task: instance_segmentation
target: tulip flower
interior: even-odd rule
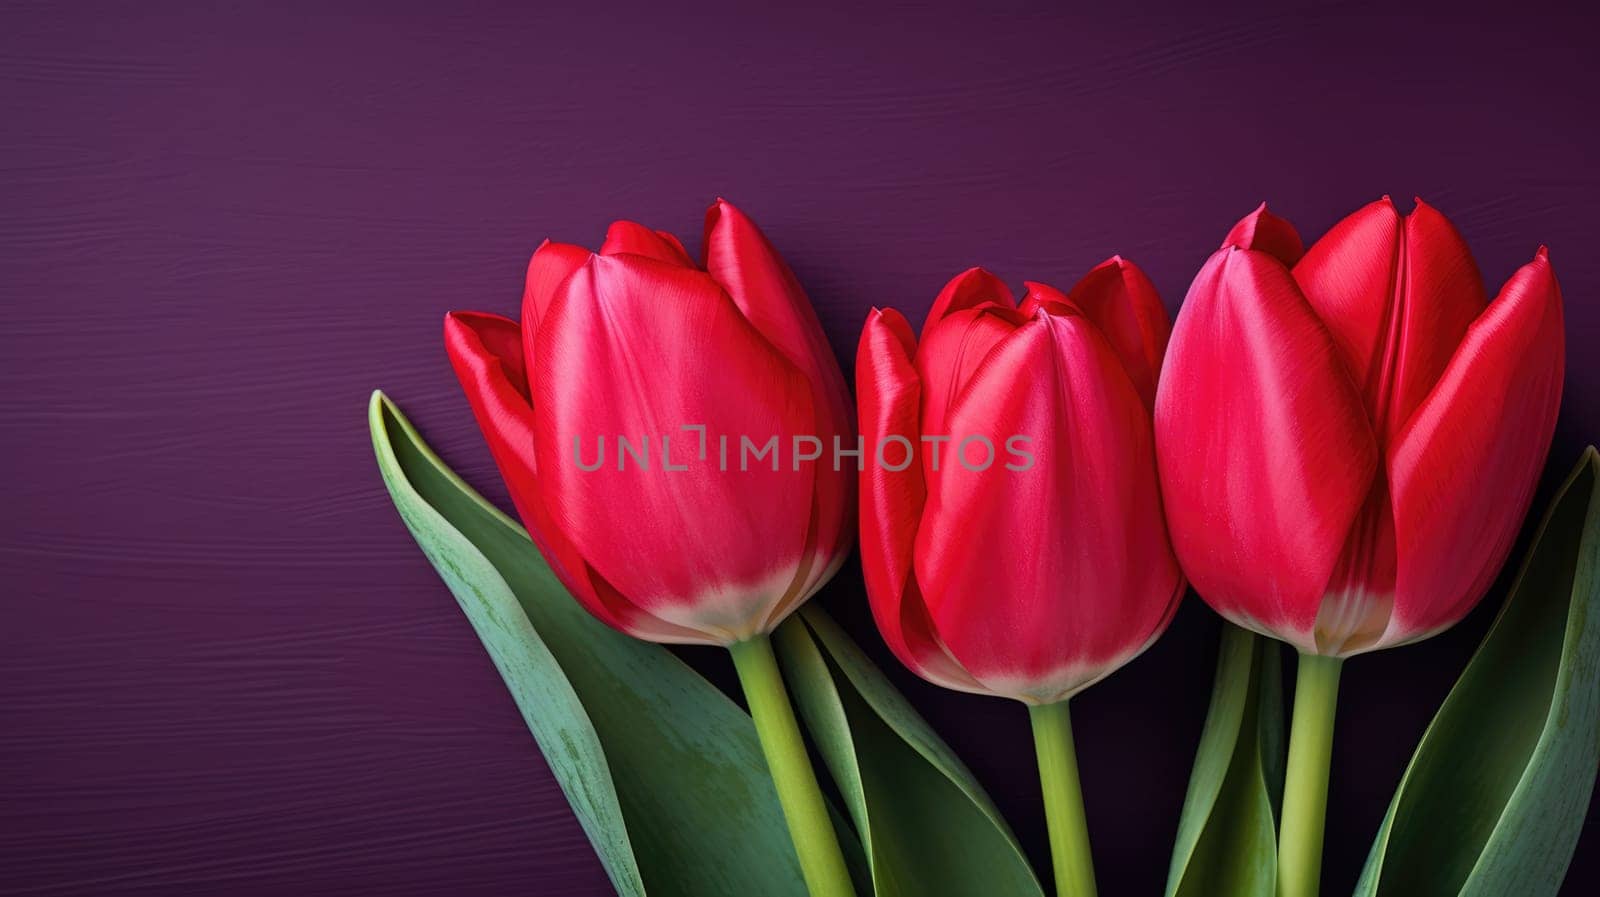
[[[1153,444],[1151,411],[1170,325],[1153,286],[1136,266],[1115,257],[1092,271],[1068,293],[1032,282],[1019,308],[1005,284],[981,269],[971,269],[948,283],[930,311],[919,344],[904,316],[892,309],[872,311],[861,337],[857,369],[860,427],[869,457],[860,473],[862,557],[872,611],[885,640],[901,661],[923,678],[951,689],[1013,698],[1031,707],[1059,894],[1087,895],[1095,890],[1066,701],[1144,651],[1167,626],[1185,587],[1162,518]]]
[[[1203,598],[1223,616],[1244,627],[1287,641],[1300,652],[1280,855],[1280,895],[1316,894],[1333,713],[1342,658],[1426,638],[1458,622],[1484,594],[1511,549],[1552,437],[1561,393],[1564,358],[1561,293],[1543,247],[1488,303],[1472,254],[1445,216],[1421,201],[1404,217],[1386,197],[1355,212],[1305,251],[1292,225],[1260,208],[1240,222],[1196,276],[1177,322],[1156,404],[1156,441],[1168,525],[1183,569]]]
[[[854,447],[853,411],[841,371],[795,276],[752,220],[720,199],[706,214],[704,264],[695,264],[675,236],[626,221],[613,223],[599,252],[546,241],[528,264],[520,324],[490,313],[451,313],[444,324],[447,351],[530,536],[570,593],[597,618],[624,633],[656,642],[718,644],[731,649],[812,895],[849,895],[849,878],[766,635],[838,571],[854,538],[854,474],[832,464],[834,439]]]

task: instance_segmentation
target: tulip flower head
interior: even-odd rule
[[[796,435],[830,446],[835,437],[854,443],[853,414],[843,377],[798,280],[753,222],[732,205],[719,199],[706,216],[704,265],[695,264],[676,237],[622,220],[612,225],[599,252],[547,241],[536,250],[527,268],[521,323],[486,313],[451,313],[445,322],[448,353],[529,533],[568,590],[599,619],[630,635],[660,642],[731,644],[769,631],[838,571],[853,539],[854,472],[769,454],[743,464],[718,457],[728,444],[788,445]]]
[[[1304,252],[1294,227],[1261,207],[1241,221],[1196,276],[1177,322],[1156,404],[1156,442],[1168,523],[1182,567],[1203,598],[1228,620],[1294,644],[1303,653],[1340,657],[1423,639],[1459,621],[1485,593],[1511,548],[1550,443],[1561,395],[1564,347],[1560,289],[1543,247],[1488,303],[1472,253],[1445,216],[1421,201],[1405,216],[1386,197],[1355,212]]]
[[[1093,270],[1069,294],[1033,282],[1019,307],[1004,283],[982,269],[970,269],[947,284],[930,312],[918,343],[906,319],[893,309],[872,312],[862,335],[856,370],[861,432],[868,447],[895,441],[915,460],[899,469],[870,458],[860,473],[863,564],[873,611],[884,638],[904,664],[928,680],[947,687],[1045,705],[1064,700],[1138,655],[1165,629],[1184,587],[1161,516],[1150,411],[1169,327],[1154,287],[1137,267],[1116,257]]]

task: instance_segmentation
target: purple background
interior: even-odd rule
[[[866,309],[893,303],[917,320],[945,278],[971,264],[1064,286],[1113,251],[1143,264],[1174,309],[1195,269],[1238,217],[1264,198],[1311,236],[1378,194],[1425,195],[1467,234],[1492,289],[1545,241],[1566,290],[1571,370],[1551,470],[1564,471],[1600,429],[1600,380],[1587,353],[1600,335],[1595,109],[1600,106],[1591,20],[1510,3],[1499,15],[1275,5],[1269,14],[1133,11],[1105,2],[1090,16],[1040,11],[691,12],[668,5],[532,11],[507,7],[160,11],[143,4],[66,9],[9,4],[0,19],[0,250],[6,319],[0,329],[0,595],[0,893],[137,893],[606,894],[607,883],[483,651],[393,512],[372,463],[363,410],[371,388],[386,388],[469,480],[498,500],[504,496],[439,346],[440,316],[451,307],[515,312],[525,257],[543,236],[595,243],[610,217],[630,216],[697,241],[704,205],[722,193],[760,220],[809,288],[840,359],[848,365]],[[1158,893],[1209,688],[1217,622],[1193,599],[1154,650],[1076,702],[1077,729],[1103,893]],[[1493,614],[1490,606],[1428,644],[1353,661],[1346,671],[1331,799],[1326,892],[1347,893],[1412,746]],[[944,693],[890,671],[980,775],[1040,861],[1045,849],[1024,713],[1011,703]],[[881,658],[852,568],[823,599]],[[1590,823],[1568,889],[1600,882],[1600,835]]]

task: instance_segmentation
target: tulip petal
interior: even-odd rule
[[[1303,242],[1298,232],[1289,221],[1271,213],[1264,202],[1234,226],[1223,242],[1223,248],[1232,247],[1263,252],[1273,256],[1286,266],[1293,267],[1304,255]]]
[[[1482,280],[1471,251],[1455,227],[1440,212],[1418,199],[1414,211],[1406,218],[1406,286],[1400,335],[1396,338],[1394,383],[1390,397],[1387,439],[1389,445],[1438,382],[1474,321],[1484,312],[1487,302]]]
[[[871,607],[884,641],[906,666],[924,678],[948,688],[979,692],[983,690],[950,656],[934,637],[912,572],[913,549],[926,494],[921,465],[915,459],[921,452],[918,426],[921,385],[911,359],[916,347],[910,324],[897,310],[873,310],[867,319],[858,349],[857,389],[864,456],[860,476],[861,561]]]
[[[1359,395],[1340,363],[1335,346],[1282,263],[1267,253],[1229,248],[1214,253],[1191,286],[1168,348],[1155,409],[1158,457],[1169,527],[1178,558],[1202,597],[1223,615],[1244,627],[1292,642],[1303,650],[1314,651],[1313,626],[1325,588],[1379,465],[1379,453]]]
[[[1117,255],[1090,270],[1070,291],[1071,300],[1100,330],[1117,354],[1147,409],[1153,407],[1156,386],[1171,328],[1170,321],[1154,285],[1141,269]]]
[[[1047,284],[1033,281],[1024,281],[1026,291],[1018,309],[1024,319],[1032,319],[1041,308],[1052,314],[1064,315],[1079,311],[1073,297]]]
[[[708,210],[706,221],[706,269],[729,296],[755,329],[773,343],[786,358],[810,377],[819,389],[845,394],[842,376],[810,303],[794,274],[754,222],[730,203],[720,200]]]
[[[552,301],[556,291],[571,274],[584,264],[591,253],[583,247],[546,240],[534,251],[527,268],[522,306],[522,322],[523,356],[533,358],[533,339],[541,320]]]
[[[1455,228],[1433,208],[1419,202],[1413,214],[1403,220],[1387,196],[1346,217],[1313,246],[1294,269],[1294,277],[1320,318],[1332,333],[1351,376],[1361,387],[1366,408],[1381,444],[1389,444],[1437,380],[1468,327],[1485,306],[1483,287],[1469,250]]]
[[[871,455],[863,458],[860,474],[861,558],[866,582],[876,607],[881,596],[895,619],[911,565],[912,547],[926,495],[920,464],[902,464],[903,456],[915,457],[919,452],[919,396],[921,385],[910,357],[916,346],[908,321],[895,309],[874,309],[870,312],[859,342],[856,383],[862,444]],[[886,463],[878,463],[880,450]]]
[[[964,436],[928,487],[928,502],[917,537],[914,565],[936,633],[959,664],[989,691],[1035,704],[1062,700],[1120,666],[1148,646],[1168,620],[1183,582],[1163,527],[1149,416],[1112,348],[1086,316],[1041,313],[998,346],[950,412],[951,430]],[[1007,451],[1021,446],[1029,458]]]
[[[1394,614],[1380,647],[1422,638],[1456,622],[1482,597],[1508,554],[1531,501],[1554,432],[1565,366],[1561,291],[1544,249],[1504,285],[1499,296],[1472,325],[1436,387],[1422,403],[1389,454],[1389,473],[1393,487],[1399,563]]]
[[[1345,217],[1310,248],[1292,272],[1307,301],[1332,335],[1351,378],[1363,391],[1365,406],[1371,410],[1377,385],[1375,371],[1383,365],[1383,337],[1402,284],[1398,278],[1399,252],[1403,237],[1403,220],[1387,196]]]
[[[820,439],[826,451],[831,451],[835,437],[846,447],[855,441],[855,415],[842,371],[807,296],[791,270],[753,221],[729,202],[719,199],[707,212],[705,231],[706,269],[753,327],[811,382],[815,427],[806,432]],[[855,539],[855,477],[822,464],[814,469],[817,532],[813,535],[819,562],[812,567],[807,588],[814,590],[838,569]]]
[[[924,330],[922,342],[917,351],[916,366],[922,379],[922,432],[931,437],[951,435],[946,422],[948,410],[976,370],[982,365],[996,345],[1011,335],[1025,319],[1019,312],[995,304],[960,310],[943,318],[937,325]],[[928,468],[946,449],[940,442],[931,443],[923,460]]]
[[[964,310],[988,307],[1014,308],[1016,303],[1012,293],[1002,280],[981,267],[974,267],[963,272],[950,280],[941,290],[927,314],[922,327],[922,335],[925,340],[931,328],[948,316]]]
[[[618,220],[610,225],[600,251],[602,255],[632,254],[641,255],[664,263],[686,267],[696,267],[678,239],[667,232],[653,230],[632,221]]]
[[[810,383],[749,324],[709,275],[636,255],[595,256],[565,284],[540,331],[534,368],[535,440],[541,456],[556,459],[541,469],[541,486],[554,518],[601,577],[634,604],[668,621],[727,643],[756,634],[802,573],[812,503],[813,465],[791,465],[791,435],[814,433]],[[596,470],[581,469],[593,463],[602,437],[606,445]],[[703,426],[705,443],[684,427]],[[768,444],[776,455],[756,456]],[[630,441],[626,459],[620,438]]]
[[[670,642],[705,641],[696,634],[653,617],[596,589],[586,562],[554,524],[539,491],[534,446],[532,409],[528,401],[528,386],[518,324],[505,318],[487,313],[455,312],[445,318],[445,340],[447,352],[515,505],[534,542],[564,585],[592,614],[613,627],[637,637]]]

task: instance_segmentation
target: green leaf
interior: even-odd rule
[[[745,712],[666,649],[619,634],[588,616],[559,585],[521,528],[468,487],[426,445],[409,422],[381,392],[373,394],[368,417],[380,471],[402,518],[455,597],[494,661],[619,894],[805,897],[805,888],[751,720]]]
[[[852,641],[818,606],[808,606],[778,629],[774,639],[795,702],[844,799],[865,848],[874,893],[880,897],[1015,897],[1043,897],[1039,881],[999,812],[966,767]]]
[[[1277,870],[1276,817],[1283,793],[1284,745],[1280,643],[1225,623],[1212,697],[1181,816],[1166,890],[1167,897],[1273,897]]]
[[[1590,446],[1560,490],[1545,517],[1499,617],[1425,733],[1398,788],[1356,890],[1357,897],[1425,897],[1451,895],[1538,897],[1557,894],[1583,826],[1600,761],[1600,487],[1600,458]]]

